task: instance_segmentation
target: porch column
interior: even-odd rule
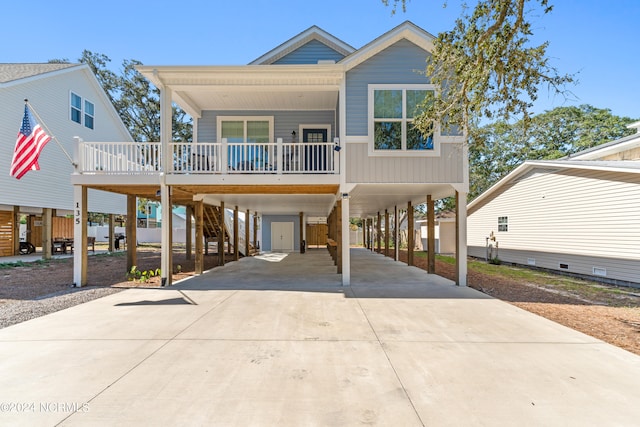
[[[226,235],[225,216],[225,206],[224,201],[221,201],[220,204],[219,218],[218,243],[218,266],[225,266],[225,245]]]
[[[74,240],[75,244],[74,253],[74,258],[73,286],[80,287],[87,284],[87,275],[88,249],[86,244],[87,236],[87,188],[81,185],[74,185]]]
[[[350,223],[349,218],[349,210],[350,204],[348,195],[343,195],[340,214],[341,214],[341,219],[340,223],[341,227],[341,236],[342,240],[340,248],[342,252],[341,258],[342,266],[342,286],[350,286],[350,236],[349,227]]]
[[[13,226],[12,235],[13,251],[13,255],[20,255],[20,216],[19,212],[20,206],[13,206]]]
[[[389,213],[387,209],[385,209],[385,228],[384,237],[385,251],[384,255],[388,257],[389,256],[390,242],[390,224]]]
[[[245,213],[245,256],[250,256],[250,211],[247,209]]]
[[[234,236],[233,235],[234,256],[234,261],[238,261],[239,259],[239,211],[238,206],[235,206],[234,211],[234,221],[233,230]]]
[[[193,225],[192,223],[193,209],[193,205],[186,205],[186,241],[185,245],[186,247],[186,251],[185,256],[186,260],[191,260],[192,256],[192,244],[193,246],[192,237],[192,229]]]
[[[161,163],[162,170],[160,178],[161,208],[162,213],[161,216],[162,225],[161,232],[161,282],[162,286],[166,286],[171,285],[172,279],[171,250],[171,221],[172,209],[170,197],[170,188],[166,183],[166,176],[171,170],[172,151],[170,148],[170,142],[172,139],[172,94],[170,89],[164,86],[160,86],[160,137],[162,158]]]
[[[42,217],[42,243],[43,253],[42,257],[45,261],[51,259],[52,255],[52,208],[43,208]]]
[[[456,192],[455,196],[456,206],[456,284],[459,286],[467,286],[467,213],[466,204],[467,192]]]
[[[127,272],[135,265],[137,265],[137,237],[136,233],[137,229],[137,199],[135,195],[127,195],[127,213],[126,230],[125,234],[126,238],[126,247],[127,253],[126,257],[127,261]]]
[[[428,267],[427,272],[430,274],[435,274],[435,215],[434,202],[431,195],[427,195],[427,201],[426,199],[427,209],[427,249]]]
[[[398,208],[396,204],[394,207],[394,256],[393,258],[396,262],[399,258],[399,227],[398,212]]]
[[[195,223],[196,227],[195,246],[195,274],[203,274],[204,262],[203,246],[204,236],[203,222],[204,212],[204,204],[202,200],[196,202],[195,207]]]
[[[414,245],[415,247],[414,238],[414,214],[412,204],[409,200],[407,207],[408,211],[407,212],[407,244],[408,248],[407,259],[407,263],[410,267],[414,265]]]
[[[172,279],[171,268],[172,270],[171,261],[171,227],[170,220],[171,212],[170,187],[164,183],[161,186],[161,282],[162,286],[166,286],[171,285]]]

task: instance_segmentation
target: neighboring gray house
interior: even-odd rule
[[[424,74],[425,61],[433,48],[432,35],[408,21],[357,49],[314,25],[245,66],[139,66],[139,71],[161,90],[161,142],[123,142],[115,149],[88,139],[80,144],[84,155],[79,161],[79,173],[72,178],[77,190],[77,203],[84,207],[83,187],[97,188],[137,197],[158,198],[164,207],[172,203],[192,206],[196,220],[196,270],[203,250],[198,246],[207,232],[207,222],[214,222],[224,208],[249,212],[248,220],[258,221],[264,250],[292,251],[300,248],[309,218],[328,217],[329,242],[344,284],[350,283],[349,217],[372,218],[380,211],[424,203],[428,195],[433,201],[457,194],[464,200],[468,191],[468,169],[465,135],[440,133],[439,125],[430,137],[423,137],[412,126],[415,107],[431,91],[438,90]],[[171,102],[179,104],[194,120],[194,143],[171,141]],[[171,236],[163,233],[162,272],[171,270],[169,247]],[[458,266],[460,284],[466,285],[466,246],[462,243]],[[81,254],[77,254],[75,283],[85,283]],[[465,204],[461,205],[459,242],[465,242]],[[226,231],[218,229],[214,233],[224,238]],[[82,236],[82,227],[76,227],[76,236]]]
[[[73,214],[74,196],[70,175],[74,170],[73,165],[53,138],[54,136],[71,156],[75,149],[74,136],[94,141],[132,141],[131,137],[108,98],[88,66],[79,64],[0,64],[0,180],[0,256],[13,255],[18,236],[15,226],[18,216],[25,214],[39,219],[45,209],[51,209],[58,218]],[[41,126],[45,127],[52,138],[39,157],[40,171],[29,171],[20,181],[8,175],[16,140],[24,114],[24,99],[28,99],[33,108],[42,120]],[[125,198],[118,194],[91,191],[88,210],[97,212],[121,214],[126,212]],[[41,239],[36,226],[28,238],[37,242]]]
[[[501,261],[596,277],[604,281],[640,283],[640,132],[590,149],[565,158],[552,161],[526,161],[512,172],[468,205],[468,254],[485,259],[487,243],[498,247],[498,257]],[[640,121],[629,126],[640,131]],[[495,241],[487,240],[493,234]]]

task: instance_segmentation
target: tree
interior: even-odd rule
[[[110,58],[106,55],[84,50],[81,57],[78,61],[89,66],[114,106],[134,140],[140,142],[155,142],[160,141],[160,112],[159,89],[155,88],[134,68],[142,63],[135,60],[124,60],[122,66],[122,74],[118,75],[109,69]],[[192,120],[182,109],[173,104],[172,109],[173,132],[171,141],[178,142],[192,142]],[[70,62],[65,59],[56,59],[48,61],[53,63]]]
[[[578,152],[634,133],[625,126],[637,120],[613,115],[609,109],[600,109],[587,104],[582,106],[560,107],[532,117],[527,127],[522,120],[510,125],[504,121],[498,121],[480,128],[473,132],[469,145],[470,167],[470,187],[469,198],[472,199],[479,195],[526,160],[549,160],[572,155]]]
[[[417,127],[424,135],[428,134],[435,123],[439,123],[445,127],[457,127],[470,133],[477,129],[473,124],[484,118],[509,122],[513,118],[520,119],[526,128],[531,117],[530,110],[541,86],[546,85],[555,93],[566,94],[565,85],[574,81],[571,75],[559,75],[546,56],[548,41],[538,46],[531,46],[529,38],[532,34],[531,17],[538,13],[547,14],[553,9],[547,0],[479,0],[473,9],[465,8],[461,17],[457,19],[453,29],[439,34],[434,41],[434,48],[431,55],[427,60],[426,74],[440,90],[437,94],[426,99],[422,106],[424,111],[415,121]],[[386,5],[392,5],[394,13],[400,5],[406,11],[407,0],[381,0]]]

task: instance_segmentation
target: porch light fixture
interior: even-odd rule
[[[342,149],[341,148],[339,141],[339,138],[335,137],[337,138],[334,138],[334,142],[335,146],[334,147],[334,151],[338,152]]]

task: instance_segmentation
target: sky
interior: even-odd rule
[[[31,0],[28,12],[18,0],[5,3],[0,21],[0,63],[45,62],[51,59],[68,59],[75,63],[85,49],[106,55],[112,60],[110,68],[118,72],[124,59],[136,59],[147,65],[240,65],[248,63],[311,26],[316,25],[357,49],[408,19],[433,35],[452,28],[461,11],[462,0],[409,0],[406,13],[399,10],[394,14],[378,0],[323,0],[314,2],[306,0],[183,0],[179,1],[113,0],[104,1],[50,0]],[[578,83],[567,88],[573,93],[569,99],[548,94],[543,88],[534,107],[535,114],[561,106],[586,104],[611,110],[615,115],[640,119],[640,32],[637,19],[640,15],[640,0],[549,0],[555,7],[550,14],[532,16],[535,43],[549,42],[548,55],[560,74],[575,74]]]

